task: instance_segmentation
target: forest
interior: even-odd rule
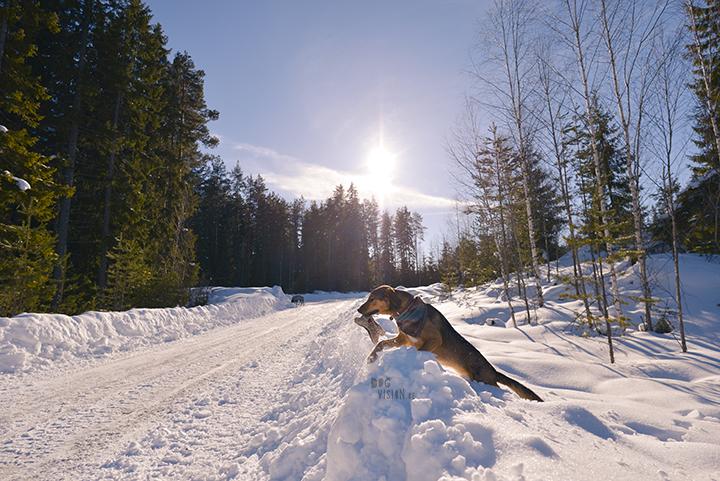
[[[338,185],[325,201],[287,200],[270,191],[261,176],[253,177],[209,152],[219,143],[207,126],[221,114],[206,105],[203,92],[204,74],[187,52],[171,52],[161,26],[153,23],[151,10],[139,0],[1,0],[0,11],[0,317],[28,311],[71,313],[186,304],[192,288],[209,285],[242,286],[280,285],[288,293],[319,290],[358,291],[382,284],[413,286],[441,282],[450,289],[502,278],[508,302],[520,295],[530,320],[531,306],[543,306],[540,266],[572,252],[576,275],[563,281],[586,308],[580,316],[593,325],[623,325],[622,304],[613,288],[616,262],[627,257],[641,267],[647,328],[651,329],[654,303],[644,259],[655,250],[719,255],[720,177],[718,2],[567,0],[493,0],[477,24],[469,71],[473,86],[445,146],[459,197],[454,233],[436,242],[424,253],[422,216],[406,207],[381,212],[374,199],[359,199],[355,185]],[[592,273],[581,270],[581,261],[592,264]]]
[[[423,234],[422,217],[406,208],[380,213],[375,201],[359,200],[354,186],[339,186],[325,202],[286,201],[266,188],[263,178],[244,175],[239,165],[227,173],[223,160],[207,153],[218,143],[207,128],[220,114],[206,105],[203,92],[204,75],[187,52],[171,53],[161,27],[152,23],[152,12],[139,0],[1,1],[0,60],[0,123],[3,131],[0,137],[0,316],[11,316],[24,311],[81,312],[90,309],[124,310],[133,307],[156,307],[187,303],[189,288],[206,285],[252,286],[281,285],[286,292],[367,289],[379,282],[412,284],[420,281],[417,245]]]
[[[629,260],[638,270],[643,295],[632,301],[644,306],[643,330],[668,331],[668,317],[678,317],[681,338],[683,331],[678,251],[715,256],[720,252],[718,232],[720,197],[720,135],[717,124],[720,95],[718,60],[719,9],[717,0],[698,5],[692,1],[660,1],[562,0],[533,2],[524,0],[494,0],[478,24],[470,71],[474,84],[447,147],[458,187],[468,201],[464,209],[466,221],[458,247],[458,283],[468,285],[468,275],[482,279],[490,268],[503,282],[508,309],[515,325],[512,297],[524,300],[527,322],[531,322],[533,307],[543,307],[540,264],[548,261],[547,282],[552,282],[550,261],[564,251],[573,256],[574,275],[556,279],[568,285],[568,297],[582,301],[584,307],[576,316],[610,339],[612,330],[622,333],[627,323],[618,289],[618,264]],[[677,310],[659,306],[645,260],[654,252],[671,252],[675,261]]]

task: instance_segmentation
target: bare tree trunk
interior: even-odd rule
[[[670,216],[672,229],[672,242],[675,282],[675,291],[678,314],[678,319],[680,332],[682,352],[687,352],[687,346],[685,336],[682,309],[681,292],[679,262],[678,241],[676,214],[674,203],[674,187],[670,169],[671,165],[670,158],[668,154],[667,162],[668,176],[667,174],[668,190],[668,212]]]
[[[517,253],[515,267],[517,274],[517,283],[519,291],[524,301],[526,309],[526,323],[531,325],[531,313],[524,276],[524,268],[522,260],[522,251],[515,220],[515,216],[510,208],[508,213],[510,222],[510,229],[512,233]]]
[[[606,0],[599,0],[599,16],[603,37],[609,58],[612,82],[625,141],[627,172],[631,190],[634,224],[635,238],[641,282],[643,290],[645,310],[645,330],[652,330],[652,320],[651,316],[652,296],[646,273],[646,254],[643,237],[642,209],[640,204],[638,180],[635,173],[640,160],[640,153],[637,148],[633,152],[630,129],[632,106],[633,101],[638,103],[638,118],[636,126],[639,136],[642,128],[642,102],[647,93],[647,88],[635,89],[638,95],[631,96],[632,85],[635,84],[647,87],[647,82],[639,82],[636,78],[637,63],[642,54],[650,34],[655,28],[667,4],[659,6],[659,12],[653,11],[649,19],[649,25],[638,25],[635,13],[641,10],[640,14],[648,14],[644,9],[638,9],[635,0],[627,0],[616,5],[628,6],[628,2],[632,2],[627,10],[608,12]],[[617,59],[616,39],[617,29],[612,20],[617,19],[627,24],[630,32],[625,40],[627,46],[623,48],[625,58]],[[618,59],[624,68],[623,84],[624,96],[620,86],[620,73],[618,69]]]
[[[527,110],[526,98],[531,88],[526,85],[525,73],[520,70],[528,66],[523,63],[529,39],[526,32],[529,20],[534,17],[534,12],[525,0],[495,0],[494,9],[489,16],[489,22],[485,28],[485,48],[491,56],[505,71],[505,87],[499,88],[506,100],[501,108],[508,117],[515,131],[523,181],[523,190],[527,216],[529,241],[539,308],[544,305],[541,279],[537,251],[534,221],[529,184],[529,173],[527,145],[528,122],[523,111]],[[482,70],[478,70],[478,77],[484,82],[496,87],[498,86],[483,76]],[[499,54],[491,54],[493,43],[499,50]]]
[[[528,231],[531,253],[538,303],[538,307],[543,307],[544,301],[542,285],[539,266],[535,232],[534,227],[534,217],[532,212],[531,201],[528,184],[529,182],[528,170],[525,153],[520,155],[525,159],[521,161],[523,178],[524,196],[527,214],[528,224]]]
[[[545,243],[546,261],[547,275],[547,279],[548,285],[551,281],[551,266],[549,248],[549,242],[546,221],[543,217],[543,235]],[[557,258],[557,251],[556,256]]]
[[[671,45],[666,45],[663,37],[660,37],[662,50],[654,52],[662,61],[657,79],[657,86],[654,90],[658,98],[658,133],[657,138],[663,141],[661,154],[665,162],[664,166],[666,185],[662,186],[666,191],[665,197],[667,212],[671,222],[672,248],[675,279],[675,294],[677,306],[682,352],[687,352],[687,346],[684,331],[680,277],[679,258],[679,244],[677,226],[677,216],[675,206],[675,193],[676,185],[672,174],[673,152],[675,143],[674,134],[678,118],[683,118],[683,94],[686,90],[686,74],[689,70],[682,60],[683,56],[680,51],[684,43],[681,33],[682,29],[672,36],[672,41]]]
[[[586,112],[588,119],[588,127],[590,131],[591,143],[597,186],[597,192],[599,200],[603,233],[606,240],[606,252],[610,258],[608,263],[611,277],[613,295],[616,314],[619,318],[623,315],[620,299],[616,272],[614,264],[611,258],[613,251],[613,247],[610,241],[609,221],[606,204],[601,172],[599,151],[593,119],[591,105],[591,96],[584,55],[584,45],[581,35],[578,13],[575,3],[575,12],[569,0],[565,0],[572,23],[572,31],[574,38],[574,43],[573,47],[575,51],[582,84]]]
[[[499,264],[500,264],[501,276],[503,280],[503,288],[511,318],[514,327],[517,328],[517,323],[514,308],[512,304],[512,296],[510,288],[509,267],[507,260],[507,249],[505,239],[501,240],[501,236],[504,236],[504,227],[501,220],[495,219],[493,212],[493,208],[490,204],[488,194],[483,195],[482,200],[486,214],[486,224],[490,227],[495,245]],[[498,230],[498,225],[502,226],[499,234]]]
[[[509,265],[509,251],[507,243],[507,230],[504,210],[505,210],[503,201],[504,195],[502,187],[507,180],[502,174],[504,164],[496,147],[493,151],[495,166],[495,170],[498,193],[497,205],[500,228],[501,251],[499,251],[505,272],[505,287],[508,305],[510,310],[513,323],[513,327],[517,328],[517,324],[514,311],[511,300],[509,285],[510,272]],[[493,124],[492,129],[493,137],[492,141],[494,146],[498,145],[497,129]]]
[[[602,308],[603,314],[605,321],[606,333],[608,342],[610,362],[614,364],[614,352],[612,339],[611,326],[609,319],[607,303],[607,298],[605,290],[605,283],[603,280],[600,284],[602,291]],[[604,276],[602,266],[602,258],[600,255],[600,248],[598,245],[599,275],[602,280]]]
[[[498,251],[499,260],[501,265],[501,272],[503,279],[505,295],[514,328],[517,328],[517,323],[514,308],[512,304],[512,296],[510,288],[509,273],[509,266],[507,260],[507,253],[506,240],[503,238],[502,242],[498,239],[499,235],[494,231],[495,240]],[[504,231],[500,234],[504,236]]]
[[[78,57],[79,56],[75,90],[73,96],[70,117],[70,134],[68,144],[68,155],[67,164],[62,170],[62,178],[65,186],[72,188],[74,180],[74,173],[78,134],[78,118],[81,106],[83,77],[86,60],[86,54],[94,0],[85,0]],[[70,195],[61,198],[58,225],[58,238],[56,250],[58,257],[58,262],[54,269],[53,278],[57,285],[52,304],[56,309],[62,301],[67,253],[67,247],[71,201]]]
[[[552,145],[558,172],[558,179],[568,224],[573,265],[573,280],[576,296],[582,299],[585,308],[586,318],[590,319],[591,312],[587,297],[582,268],[579,258],[571,205],[570,201],[569,184],[567,177],[567,169],[564,150],[560,137],[562,130],[557,128],[557,118],[552,105],[553,93],[551,89],[550,66],[542,55],[546,52],[540,52],[538,56],[540,62],[539,73],[540,86],[547,108],[548,116],[547,129],[551,136]],[[550,281],[548,263],[548,282]]]

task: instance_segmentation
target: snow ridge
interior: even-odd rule
[[[280,287],[270,288],[256,288],[212,289],[209,305],[192,308],[179,307],[162,309],[133,309],[123,312],[106,312],[92,311],[74,316],[58,314],[38,314],[26,313],[10,318],[0,318],[0,373],[16,373],[50,366],[59,361],[67,361],[78,358],[90,359],[117,352],[130,351],[143,347],[172,341],[203,333],[215,328],[262,316],[268,313],[290,307],[287,297]]]

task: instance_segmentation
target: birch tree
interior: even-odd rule
[[[524,198],[527,216],[529,242],[537,295],[538,306],[542,307],[544,303],[535,234],[535,221],[532,210],[529,188],[528,146],[532,129],[530,117],[532,85],[530,81],[533,70],[531,50],[531,36],[536,17],[536,13],[531,3],[525,0],[495,0],[485,22],[480,27],[480,47],[485,52],[481,61],[476,63],[474,71],[479,81],[490,89],[498,101],[494,107],[505,119],[516,143],[523,181]],[[498,72],[488,74],[486,59],[493,63]]]
[[[681,50],[686,42],[685,26],[667,32],[663,29],[654,42],[653,49],[655,56],[661,60],[653,90],[655,98],[652,119],[655,134],[652,138],[651,147],[658,157],[663,160],[662,184],[658,187],[661,192],[661,197],[664,202],[665,215],[670,221],[671,238],[670,243],[672,248],[675,279],[675,291],[682,352],[688,352],[684,331],[679,261],[679,238],[677,220],[676,193],[678,189],[676,174],[680,160],[685,159],[687,141],[679,139],[677,133],[682,133],[687,112],[688,96],[689,92],[686,87],[689,80],[688,67],[681,54]]]
[[[544,54],[552,49],[547,43],[536,50],[537,59],[536,66],[539,85],[538,91],[544,103],[541,118],[546,136],[549,142],[551,151],[554,156],[558,182],[569,233],[569,241],[573,262],[573,277],[572,282],[575,289],[575,296],[583,301],[585,316],[589,319],[591,315],[582,268],[578,252],[578,243],[576,237],[576,229],[573,216],[568,168],[568,157],[565,139],[566,135],[562,126],[563,118],[567,114],[568,110],[564,103],[571,102],[568,83],[562,83],[562,78],[556,74],[556,68],[551,64],[551,60]]]
[[[650,3],[639,0],[597,0],[596,10],[610,70],[610,78],[625,143],[627,174],[631,190],[636,249],[645,307],[645,327],[648,331],[652,329],[651,309],[653,302],[647,275],[646,254],[643,236],[643,220],[639,189],[640,140],[646,131],[644,111],[646,100],[656,68],[652,50],[650,46],[655,31],[662,20],[669,2]]]
[[[609,220],[606,203],[600,164],[600,158],[591,105],[593,92],[590,76],[590,64],[594,58],[587,56],[588,52],[592,52],[596,45],[588,45],[588,28],[586,24],[589,4],[586,0],[560,0],[562,14],[555,15],[548,11],[551,17],[552,27],[572,52],[575,59],[575,66],[580,86],[580,95],[584,104],[591,140],[591,144],[596,180],[596,187],[598,196],[602,226],[600,226],[605,240],[612,286],[615,310],[618,317],[622,317],[622,309],[619,294],[616,269],[612,259],[613,249],[611,242],[612,237],[609,228]],[[604,315],[606,324],[610,359],[614,363],[614,354],[613,350],[609,317],[605,309]]]
[[[480,128],[475,109],[470,100],[466,99],[464,114],[452,133],[452,137],[447,145],[447,151],[454,164],[454,177],[460,189],[464,190],[466,195],[473,199],[472,204],[467,207],[466,211],[476,216],[480,225],[489,232],[495,245],[495,254],[500,270],[504,292],[513,326],[517,327],[510,286],[510,271],[508,237],[505,215],[502,204],[504,192],[501,187],[507,183],[509,176],[505,175],[503,157],[507,152],[506,140],[501,139],[497,134],[497,128],[493,125],[491,129],[491,136],[488,138],[480,133]]]

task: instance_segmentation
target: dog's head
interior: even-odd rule
[[[368,299],[357,311],[364,316],[379,314],[391,315],[397,312],[402,306],[403,302],[397,291],[389,286],[385,285],[376,288],[369,294]]]

